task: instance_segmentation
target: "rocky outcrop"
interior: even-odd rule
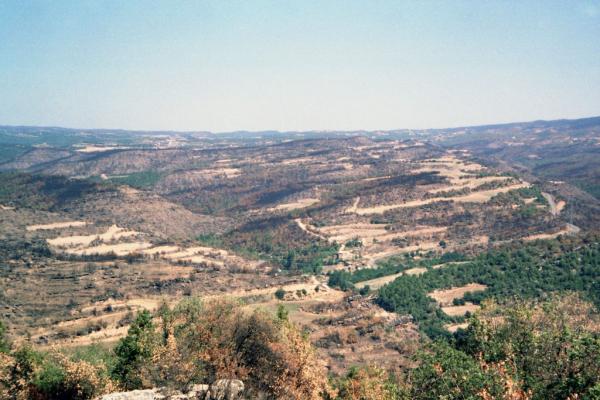
[[[241,399],[242,394],[244,390],[244,384],[242,381],[233,379],[222,379],[215,382],[211,385],[208,393],[207,394],[207,398],[211,400],[236,400]]]
[[[220,379],[211,385],[201,384],[192,385],[186,393],[170,390],[166,388],[158,388],[115,393],[104,395],[96,400],[243,400],[244,382],[234,379]]]

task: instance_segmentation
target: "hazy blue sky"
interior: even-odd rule
[[[600,1],[437,1],[213,1],[16,1],[0,0],[0,124],[15,124],[144,129],[207,130],[217,131],[246,130],[377,129],[440,127],[540,119],[573,118],[600,114]]]

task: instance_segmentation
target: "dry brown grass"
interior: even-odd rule
[[[572,224],[567,224],[564,228],[556,232],[552,233],[543,233],[531,235],[523,238],[523,240],[528,241],[543,239],[553,239],[559,236],[564,235],[569,235],[578,233],[580,229]]]
[[[47,240],[49,245],[57,247],[77,247],[81,248],[86,247],[96,240],[105,241],[119,240],[123,238],[137,236],[140,232],[126,230],[115,225],[113,225],[107,229],[105,233],[89,235],[65,236]]]
[[[296,201],[277,205],[277,206],[270,208],[269,211],[289,211],[297,209],[303,209],[318,203],[320,200],[317,198],[307,198],[301,199]]]
[[[378,214],[382,214],[387,211],[400,208],[419,207],[425,205],[443,201],[452,201],[458,203],[484,203],[490,200],[491,198],[500,193],[505,193],[514,190],[529,187],[530,183],[522,182],[494,189],[473,192],[466,195],[451,197],[438,197],[421,200],[414,200],[398,204],[384,205],[370,207],[358,208],[357,205],[346,209],[347,212],[353,212],[360,215]]]
[[[454,299],[459,299],[464,297],[465,293],[470,292],[484,291],[488,286],[476,283],[471,283],[461,287],[454,287],[449,289],[437,290],[429,293],[428,296],[434,299],[441,307],[451,306]]]
[[[481,306],[468,302],[467,301],[464,305],[450,306],[441,307],[443,312],[450,316],[463,316],[468,312],[472,313],[478,310]]]
[[[74,227],[78,227],[85,226],[87,223],[83,221],[68,221],[64,222],[58,222],[54,223],[46,224],[31,225],[26,227],[26,231],[48,230],[65,228]]]

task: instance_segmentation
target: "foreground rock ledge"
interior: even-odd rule
[[[100,397],[96,400],[187,400],[243,400],[242,396],[244,389],[244,384],[242,381],[233,379],[222,379],[215,382],[211,385],[193,385],[188,392],[184,393],[163,388],[158,388],[115,393],[108,394]]]

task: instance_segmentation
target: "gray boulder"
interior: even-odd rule
[[[208,393],[207,394],[206,398],[210,400],[240,400],[244,390],[244,384],[241,380],[231,379],[222,379],[216,381],[211,385]]]
[[[149,389],[145,390],[136,390],[125,392],[121,392],[108,394],[103,396],[98,399],[101,400],[163,400],[167,397],[161,393],[161,389]]]

